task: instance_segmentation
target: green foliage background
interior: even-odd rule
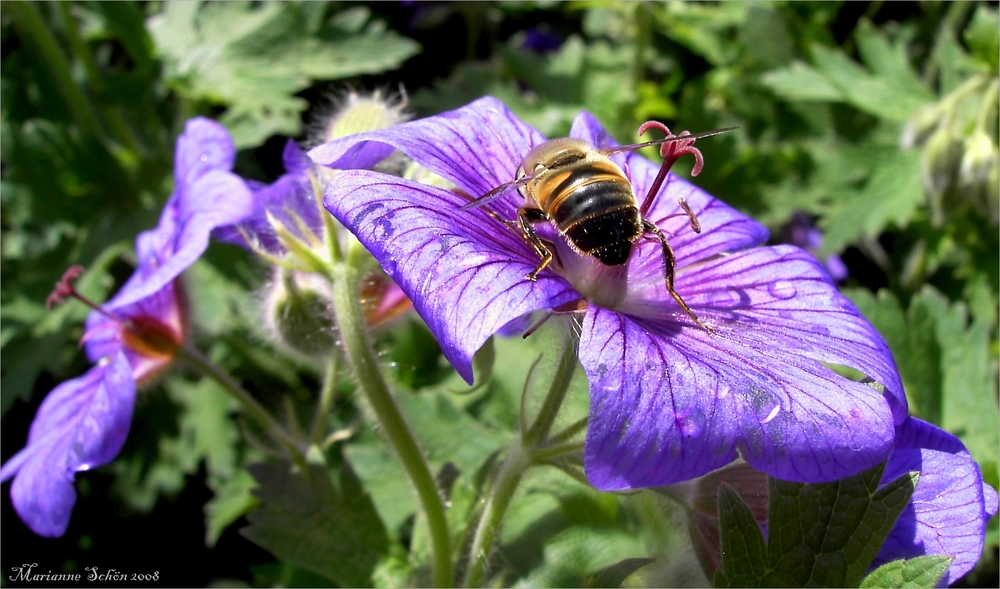
[[[1,6],[0,126],[2,250],[0,411],[3,415],[3,459],[20,449],[36,407],[54,385],[87,369],[77,344],[87,310],[74,303],[46,312],[42,302],[66,266],[84,264],[81,290],[98,301],[111,295],[132,272],[135,234],[154,225],[172,186],[173,143],[190,116],[211,116],[227,126],[240,149],[236,172],[263,182],[278,177],[284,138],[313,142],[310,133],[346,88],[406,93],[409,111],[428,116],[491,93],[549,137],[565,135],[576,112],[590,110],[623,142],[634,141],[637,125],[650,118],[665,121],[676,131],[738,126],[740,130],[699,143],[708,163],[697,184],[768,225],[778,240],[795,211],[807,214],[826,235],[818,256],[842,255],[850,273],[841,286],[892,345],[914,414],[960,436],[996,488],[1000,434],[997,407],[998,325],[997,8],[984,3],[619,3],[615,2],[365,3],[40,3],[4,2]],[[372,571],[377,584],[406,585],[427,572],[426,534],[399,466],[377,433],[361,420],[365,412],[345,379],[334,419],[353,435],[334,452],[335,474],[316,488],[251,493],[268,469],[246,466],[262,459],[261,451],[243,439],[230,402],[215,386],[180,370],[142,393],[129,442],[118,461],[79,480],[80,499],[67,537],[45,541],[31,535],[3,501],[3,569],[50,553],[50,568],[75,572],[88,565],[144,573],[178,560],[170,585],[203,585],[223,578],[254,586],[356,584]],[[539,471],[523,484],[503,532],[498,583],[576,586],[599,579],[620,581],[635,568],[608,568],[626,558],[659,555],[640,580],[658,585],[688,574],[668,556],[681,544],[662,505],[647,496],[627,498],[597,493],[557,471]],[[450,473],[455,533],[460,538],[487,472],[516,425],[523,379],[538,354],[550,349],[544,336],[494,343],[506,369],[468,395],[417,318],[409,317],[376,334],[402,406],[437,472]],[[241,249],[217,245],[187,274],[201,347],[286,419],[307,418],[321,373],[318,367],[280,356],[260,329],[254,294],[268,279],[268,270]],[[304,496],[356,502],[352,528],[379,557],[377,566],[349,551],[325,550],[334,570],[264,532],[295,524],[320,547],[340,525],[335,517],[282,524],[281,502],[301,505]],[[998,535],[993,520],[984,563],[964,582],[996,585]],[[586,384],[580,377],[566,411],[578,417],[587,412]]]

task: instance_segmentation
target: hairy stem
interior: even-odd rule
[[[536,453],[546,451],[541,447],[546,443],[548,434],[565,397],[577,364],[577,341],[575,337],[568,337],[563,347],[553,380],[538,416],[528,431],[522,433],[521,440],[515,440],[493,485],[478,524],[470,551],[464,587],[481,587],[489,562],[489,552],[492,548],[503,519],[515,492],[526,471],[533,463]]]
[[[402,462],[417,493],[428,522],[431,537],[433,584],[439,587],[453,587],[451,560],[450,536],[442,499],[425,458],[394,400],[380,371],[376,357],[367,338],[363,315],[357,295],[360,272],[356,266],[340,264],[334,268],[332,277],[333,297],[336,315],[346,356],[353,369],[361,389],[373,410],[383,431]]]

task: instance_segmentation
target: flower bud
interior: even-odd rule
[[[921,108],[908,121],[903,130],[900,140],[901,149],[909,149],[917,145],[924,143],[933,131],[940,126],[943,112],[938,103],[934,103]]]
[[[964,142],[965,149],[961,161],[959,172],[959,179],[964,195],[969,198],[979,211],[990,218],[993,224],[997,224],[997,212],[1000,187],[997,182],[1000,151],[989,135],[981,129],[976,129]]]
[[[280,279],[273,284],[266,305],[267,321],[275,338],[284,346],[296,353],[309,357],[319,357],[330,353],[337,344],[336,331],[330,296],[326,286],[319,277],[311,274],[282,271]]]
[[[921,178],[929,198],[932,217],[935,226],[941,226],[945,221],[945,214],[947,206],[944,200],[948,192],[955,186],[959,167],[962,156],[962,141],[952,133],[948,125],[942,124],[931,136],[924,148],[922,156]]]

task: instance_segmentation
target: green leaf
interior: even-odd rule
[[[230,479],[236,473],[238,457],[236,445],[240,437],[238,428],[229,415],[236,405],[217,383],[207,378],[194,382],[173,376],[165,381],[166,395],[160,394],[136,411],[138,420],[133,426],[125,456],[111,465],[118,475],[115,482],[116,490],[133,508],[144,511],[152,508],[161,494],[174,494],[183,488],[187,476],[195,474],[203,461],[212,486]]]
[[[881,289],[876,296],[864,289],[845,289],[845,293],[886,340],[897,363],[912,414],[937,425],[941,425],[942,381],[941,349],[936,336],[937,317],[924,294],[920,294],[912,299],[909,310],[905,313],[895,295],[889,290]]]
[[[324,466],[311,464],[307,476],[292,472],[289,464],[258,463],[247,467],[260,486],[255,493],[263,506],[247,515],[251,525],[242,530],[243,535],[274,554],[281,560],[329,578],[343,586],[371,586],[373,572],[383,556],[388,554],[390,545],[385,529],[368,496],[346,461],[342,464],[337,484]]]
[[[582,587],[593,588],[604,587],[615,588],[620,587],[627,577],[641,568],[655,561],[653,558],[629,558],[604,568],[588,576],[583,579]]]
[[[795,61],[789,66],[773,70],[762,75],[762,82],[780,97],[790,101],[840,102],[843,98],[841,92],[827,80],[823,74],[811,66],[801,61]]]
[[[997,9],[985,4],[978,4],[972,19],[964,33],[964,38],[971,51],[972,55],[988,67],[992,75],[996,75],[998,68],[998,53],[1000,53],[1000,20]]]
[[[724,483],[719,489],[719,514],[723,568],[717,572],[714,581],[715,587],[756,587],[765,586],[768,573],[768,548],[752,512],[734,490]]]
[[[573,526],[550,538],[544,545],[542,562],[518,585],[533,587],[582,587],[585,578],[591,575],[593,570],[611,566],[623,560],[645,552],[640,540],[631,532],[619,529],[601,529]]]
[[[344,448],[345,455],[355,467],[358,476],[362,481],[372,500],[384,525],[393,532],[398,531],[409,517],[418,510],[418,501],[405,470],[383,440],[373,432],[366,429],[352,439]]]
[[[926,91],[915,95],[895,85],[894,81],[873,75],[848,57],[839,49],[832,49],[815,43],[812,48],[814,66],[823,74],[829,83],[840,91],[843,97],[843,101],[863,111],[889,121],[905,123],[916,110],[932,99]]]
[[[917,472],[902,476],[879,489],[884,463],[855,476],[829,483],[812,485],[770,479],[768,519],[768,536],[766,547],[753,513],[731,487],[722,484],[719,493],[719,513],[723,569],[716,574],[715,586],[826,587],[857,587],[912,494],[918,478]]]
[[[902,476],[878,490],[878,486],[885,464],[872,468],[858,475],[830,483],[810,485],[771,479],[768,549],[769,570],[768,581],[771,586],[799,586],[854,587],[859,584],[902,510],[906,507],[916,485],[917,473]]]
[[[920,179],[920,153],[916,151],[903,151],[893,144],[869,143],[858,149],[856,156],[866,159],[872,173],[861,189],[848,184],[831,187],[831,205],[820,225],[824,232],[823,252],[827,255],[839,251],[862,235],[877,236],[890,224],[905,228],[915,211],[924,203],[924,194]]]
[[[923,556],[907,560],[901,559],[887,563],[873,571],[862,581],[860,588],[932,588],[936,586],[952,562],[952,557],[940,556]]]
[[[220,120],[229,128],[238,147],[258,145],[272,134],[298,135],[300,114],[309,106],[306,101],[293,95],[309,86],[313,80],[326,80],[379,72],[397,67],[420,49],[416,43],[393,33],[372,28],[358,35],[345,36],[344,29],[337,26],[326,32],[317,29],[316,8],[298,3],[234,3],[186,4],[182,6],[166,3],[162,13],[149,18],[148,27],[167,66],[167,78],[177,91],[188,98],[231,107]]]
[[[891,44],[884,31],[873,26],[869,20],[863,18],[855,32],[855,37],[861,58],[873,76],[891,85],[894,93],[907,96],[906,108],[914,108],[915,103],[929,103],[936,99],[912,68],[906,45],[902,38],[896,44]]]
[[[257,485],[248,471],[240,470],[231,478],[219,485],[213,485],[215,494],[205,505],[206,546],[213,547],[226,529],[233,523],[242,517],[259,504],[251,490]]]
[[[995,352],[991,351],[990,336],[991,326],[982,322],[968,323],[968,311],[964,302],[950,304],[945,297],[929,286],[924,286],[919,295],[936,318],[936,336],[942,351],[942,427],[960,437],[975,460],[983,467],[998,462],[996,449],[1000,443],[1000,417],[995,399],[997,362]]]

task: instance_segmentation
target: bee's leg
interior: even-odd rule
[[[518,210],[518,220],[523,237],[541,258],[541,261],[538,267],[527,275],[526,278],[533,282],[537,281],[537,275],[550,264],[553,258],[552,252],[542,241],[533,227],[534,223],[542,222],[547,220],[544,213],[541,209],[533,207],[520,207]]]
[[[707,326],[701,321],[684,301],[674,288],[674,277],[676,262],[674,253],[666,238],[660,229],[654,224],[644,219],[643,222],[643,228],[645,232],[654,236],[661,245],[662,255],[665,269],[664,273],[667,290],[670,294],[687,314],[694,320],[697,325],[709,333],[713,333],[713,330]]]

